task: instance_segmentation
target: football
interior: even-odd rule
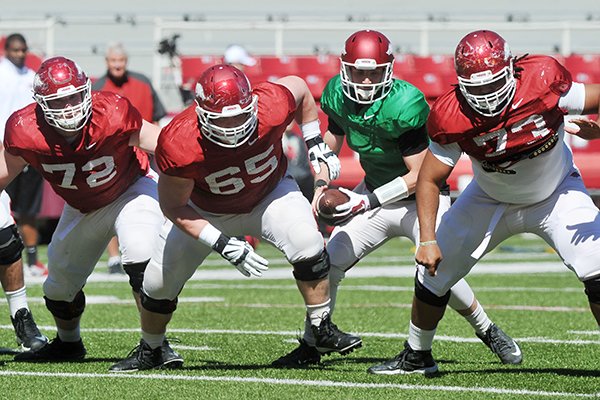
[[[334,225],[335,219],[333,216],[336,212],[336,206],[346,203],[349,199],[347,195],[337,189],[327,189],[322,193],[318,199],[317,204],[317,210],[320,216],[326,223]]]

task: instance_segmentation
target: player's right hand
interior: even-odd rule
[[[441,250],[437,244],[432,245],[424,246],[419,246],[416,253],[415,258],[416,263],[425,267],[427,270],[430,276],[435,276],[440,262],[441,262],[442,258]]]
[[[241,273],[247,277],[253,275],[258,277],[262,276],[262,272],[268,270],[268,260],[258,255],[247,241],[234,237],[229,237],[223,234],[221,235],[213,247],[213,249],[237,268]]]

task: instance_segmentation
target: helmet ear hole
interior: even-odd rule
[[[230,65],[215,65],[206,70],[200,77],[196,86],[196,112],[199,118],[203,137],[223,147],[238,147],[247,141],[255,130],[257,125],[258,97],[253,95],[249,81],[242,71]],[[241,118],[240,115],[247,115],[247,118]]]

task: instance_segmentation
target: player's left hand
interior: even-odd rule
[[[369,199],[367,195],[359,194],[340,186],[339,190],[348,196],[349,200],[345,203],[338,205],[336,209],[340,216],[345,216],[352,217],[356,215],[364,212],[370,210],[370,203]]]
[[[415,258],[416,263],[425,267],[431,277],[436,275],[438,266],[442,259],[441,250],[437,244],[433,244],[426,246],[419,246],[416,253]]]
[[[312,210],[314,215],[318,217],[318,200],[321,195],[328,187],[326,186],[316,186],[314,190],[313,198],[311,204]]]
[[[308,150],[309,159],[316,174],[318,174],[321,170],[320,162],[326,163],[329,170],[329,177],[331,181],[339,177],[341,168],[341,164],[338,157],[322,139],[319,135],[317,137],[307,140],[306,143]]]
[[[597,121],[586,119],[572,119],[565,122],[565,128],[564,128],[566,132],[582,138],[587,140],[591,140],[600,138],[600,126]]]

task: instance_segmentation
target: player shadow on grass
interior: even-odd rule
[[[600,377],[600,371],[596,370],[575,369],[563,368],[525,368],[521,366],[506,366],[503,368],[487,368],[472,370],[456,370],[448,371],[448,374],[454,374],[458,373],[467,374],[504,374],[508,373],[512,374],[516,373],[523,374],[538,374],[542,373],[551,374],[562,376],[586,378],[593,377],[597,378]]]
[[[2,347],[0,347],[0,355],[15,355],[20,353],[20,351],[16,349],[12,348]]]
[[[121,360],[120,358],[114,357],[87,357],[80,360],[55,360],[51,361],[45,360],[34,360],[36,359],[28,360],[11,360],[10,363],[21,364],[25,363],[34,364],[61,364],[72,363],[76,364],[95,363],[110,363],[111,365]],[[18,354],[21,352],[15,351],[11,354]]]

